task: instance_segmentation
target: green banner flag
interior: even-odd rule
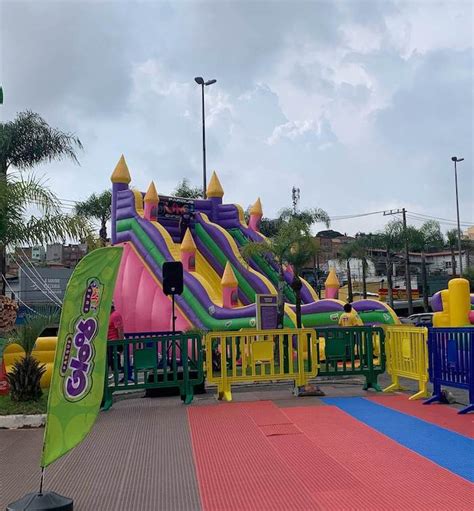
[[[79,262],[69,281],[64,298],[53,370],[49,394],[46,425],[41,463],[41,467],[46,467],[80,443],[92,428],[98,414],[103,395],[106,365],[108,323],[115,284],[123,249],[119,247],[107,247],[94,250]]]

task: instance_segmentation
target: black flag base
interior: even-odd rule
[[[7,511],[39,511],[45,510],[68,511],[73,511],[73,500],[62,496],[54,492],[44,492],[42,493],[32,493],[28,494],[19,500],[8,505]]]

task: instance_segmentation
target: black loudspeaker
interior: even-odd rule
[[[182,294],[183,290],[183,266],[181,262],[163,262],[163,292],[167,295],[178,295]]]

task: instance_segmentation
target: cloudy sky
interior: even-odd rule
[[[260,195],[266,217],[291,204],[291,186],[301,188],[301,207],[322,207],[334,217],[406,207],[412,223],[420,225],[413,213],[451,220],[456,219],[452,154],[466,158],[459,166],[461,221],[474,223],[473,146],[473,8],[470,0],[430,1],[353,0],[337,1],[139,1],[0,1],[0,78],[5,98],[0,114],[3,121],[28,108],[41,114],[50,124],[78,134],[85,148],[79,155],[80,167],[64,161],[39,168],[61,199],[78,200],[110,186],[109,176],[122,152],[126,156],[134,185],[144,190],[152,179],[160,193],[169,193],[183,176],[200,185],[202,172],[200,90],[192,78],[200,75],[218,82],[206,89],[208,169],[217,171],[225,191],[225,201],[249,205]],[[380,214],[346,220],[334,220],[331,227],[351,234],[382,228],[388,218]],[[443,229],[454,227],[444,222]]]

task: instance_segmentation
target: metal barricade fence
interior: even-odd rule
[[[316,329],[316,334],[319,339],[324,339],[324,358],[317,351],[317,361],[319,365],[318,376],[364,376],[366,381],[363,389],[373,388],[378,391],[382,390],[377,382],[378,375],[384,373],[386,364],[385,351],[385,333],[381,327],[352,327],[346,328],[322,327]],[[376,347],[379,354],[375,353]]]
[[[309,379],[316,376],[318,368],[316,360],[317,340],[313,329],[277,329],[273,330],[243,330],[236,332],[211,332],[207,334],[205,339],[206,351],[206,379],[208,383],[218,385],[218,399],[232,400],[231,389],[232,384],[247,382],[289,380],[294,380],[296,394],[299,387],[306,385]]]
[[[200,334],[164,334],[156,337],[129,339],[113,341],[108,341],[108,368],[104,390],[104,410],[109,409],[112,404],[112,395],[117,392],[145,389],[153,389],[171,387],[179,388],[181,399],[187,404],[192,401],[194,393],[194,387],[203,383],[204,377],[202,340]]]
[[[430,371],[430,378],[433,384],[433,396],[424,403],[425,404],[443,400],[441,385],[467,390],[469,394],[469,405],[457,413],[464,414],[474,410],[474,326],[465,328],[433,328],[429,330],[428,344]]]
[[[427,345],[428,331],[427,327],[416,327],[404,325],[390,325],[385,328],[385,345],[387,361],[387,372],[391,375],[392,383],[383,392],[388,392],[398,390],[405,390],[399,382],[399,378],[405,378],[417,381],[420,390],[409,398],[411,400],[428,397],[429,393],[427,387],[428,379],[428,349]]]

